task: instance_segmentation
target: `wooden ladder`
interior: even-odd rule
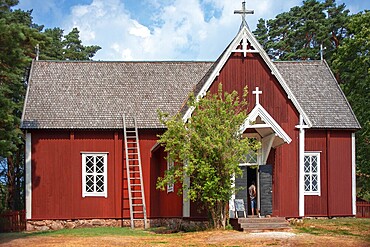
[[[139,140],[137,126],[136,117],[132,117],[134,126],[133,128],[128,128],[125,115],[123,115],[124,134],[125,148],[125,153],[126,167],[128,188],[129,200],[130,212],[131,228],[135,228],[135,221],[144,221],[144,228],[147,229],[147,219],[145,199],[143,182],[140,151]]]

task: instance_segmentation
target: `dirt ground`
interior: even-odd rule
[[[18,238],[7,237],[0,239],[0,246],[177,246],[175,247],[184,246],[272,246],[337,246],[370,246],[370,243],[352,236],[329,236],[331,235],[320,236],[292,231],[284,232],[264,232],[248,233],[233,231],[213,231],[209,231],[178,234],[155,234],[148,236],[114,236],[92,237],[85,237],[58,235],[54,236],[33,236]]]

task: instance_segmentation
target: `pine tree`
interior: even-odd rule
[[[79,38],[79,32],[76,28],[64,37],[61,28],[47,29],[42,33],[43,27],[32,22],[32,11],[13,10],[18,3],[16,0],[0,0],[0,157],[2,166],[6,165],[5,169],[0,170],[0,176],[7,179],[0,179],[0,189],[7,193],[0,193],[0,211],[6,209],[15,210],[23,208],[23,198],[24,145],[23,134],[20,128],[20,120],[22,112],[26,89],[27,74],[32,60],[36,57],[35,48],[38,44],[41,49],[41,59],[74,60],[90,60],[100,48],[99,46],[84,46]]]

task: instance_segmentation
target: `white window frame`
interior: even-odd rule
[[[317,161],[317,170],[316,172],[312,172],[312,164],[310,164],[310,171],[308,172],[307,173],[304,166],[304,179],[308,174],[311,178],[310,183],[310,191],[306,191],[305,180],[305,178],[303,182],[304,184],[303,188],[304,190],[304,195],[313,195],[320,196],[321,194],[321,175],[320,170],[321,164],[320,160],[321,152],[317,151],[313,152],[314,151],[307,152],[307,150],[304,154],[304,164],[302,165],[305,165],[306,161],[306,157],[310,157],[311,160],[313,158],[311,157],[316,157]],[[312,191],[312,177],[313,175],[317,175],[317,191]]]
[[[256,166],[260,164],[261,164],[261,157],[262,159],[261,152],[261,148],[255,152],[256,158],[256,162],[251,163],[249,162],[241,162],[240,161],[239,166]],[[245,133],[244,132],[243,137],[250,138],[254,138],[258,141],[261,142],[261,136],[257,133]],[[251,149],[251,153],[253,152]]]
[[[82,197],[103,197],[107,198],[108,194],[107,193],[108,189],[107,188],[108,181],[107,172],[108,167],[107,162],[107,157],[108,153],[104,152],[99,153],[97,152],[82,152]],[[93,175],[94,177],[94,190],[95,191],[91,192],[86,191],[86,176],[89,175]],[[96,179],[97,175],[103,175],[104,181],[104,188],[102,192],[96,192]],[[92,156],[94,160],[94,171],[90,173],[86,173],[86,159],[88,156]],[[104,168],[104,172],[100,173],[96,171],[96,159],[98,156],[102,156],[103,158]]]
[[[173,160],[169,158],[169,155],[167,158],[167,171],[171,169],[174,165],[174,161]],[[175,192],[174,191],[174,183],[168,183],[167,186],[167,193]]]

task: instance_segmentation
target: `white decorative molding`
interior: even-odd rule
[[[32,146],[31,133],[26,132],[25,154],[25,199],[26,219],[31,219],[32,217]]]
[[[356,162],[355,137],[355,133],[352,133],[352,214],[355,215],[357,214],[356,205]]]

